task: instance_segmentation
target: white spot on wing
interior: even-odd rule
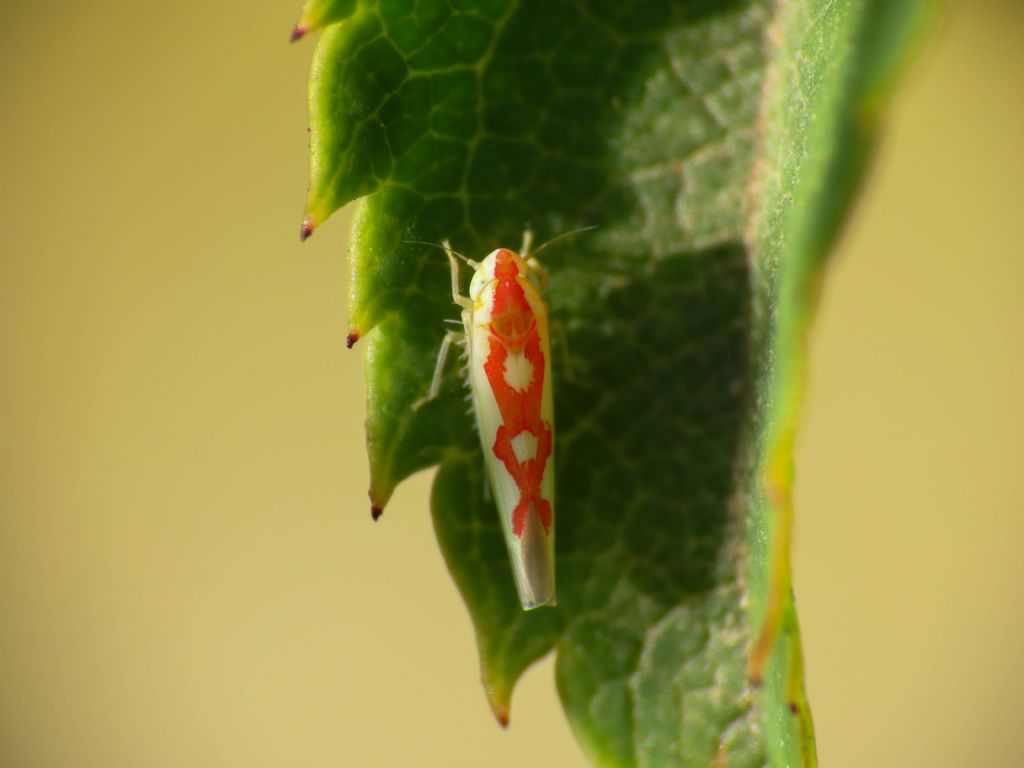
[[[533,364],[521,353],[512,353],[506,358],[504,376],[506,383],[515,391],[523,392],[527,390],[533,377]]]
[[[536,457],[537,447],[537,438],[530,432],[524,431],[514,437],[511,441],[512,447],[517,460],[521,464],[528,460]]]

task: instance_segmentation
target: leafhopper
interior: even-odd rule
[[[444,247],[450,263],[453,301],[462,309],[463,332],[449,332],[442,343],[429,394],[416,407],[437,396],[446,359],[452,342],[464,344],[468,360],[468,381],[491,488],[498,509],[520,600],[524,610],[555,604],[554,529],[554,412],[547,308],[541,294],[548,276],[529,255],[530,239],[528,232],[519,253],[498,247],[479,263],[460,256],[474,271],[467,296],[460,295],[458,256],[445,241]]]

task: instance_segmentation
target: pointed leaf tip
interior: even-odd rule
[[[348,349],[351,349],[359,340],[361,338],[361,334],[357,331],[353,330],[348,333],[346,337],[346,345]]]
[[[291,41],[295,42],[314,30],[322,29],[331,24],[341,21],[355,13],[359,0],[306,0],[299,19],[291,34]]]
[[[313,233],[316,227],[316,223],[311,217],[307,217],[303,222],[300,231],[300,240],[303,241],[307,240]]]
[[[488,702],[490,703],[492,711],[499,726],[504,729],[508,728],[510,721],[510,713],[508,707],[492,700]]]
[[[489,683],[486,679],[487,673],[485,672],[484,686],[488,704],[498,724],[503,728],[508,728],[510,720],[510,702],[512,690],[510,686],[506,685],[496,686]]]

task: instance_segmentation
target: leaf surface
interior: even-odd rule
[[[440,464],[430,503],[438,541],[476,627],[486,694],[499,720],[507,721],[512,688],[528,664],[555,648],[559,692],[573,730],[595,764],[605,766],[812,765],[814,752],[789,584],[790,454],[804,363],[803,342],[821,266],[864,168],[888,86],[928,3],[872,1],[571,2],[563,0],[309,0],[296,32],[324,28],[315,53],[310,92],[312,169],[305,235],[341,206],[362,196],[354,231],[350,342],[365,336],[372,505],[383,510],[397,483],[419,469]],[[426,244],[445,241],[475,259],[500,246],[516,248],[527,226],[540,241],[591,224],[599,228],[555,244],[542,257],[552,279],[545,296],[569,343],[555,342],[558,608],[520,610],[496,513],[485,492],[482,455],[455,360],[450,363],[441,396],[414,412],[411,405],[426,393],[446,319],[457,319],[444,253]]]

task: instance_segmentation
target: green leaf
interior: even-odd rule
[[[299,28],[324,27],[315,55],[310,92],[312,169],[304,235],[349,201],[364,197],[354,228],[350,343],[365,336],[372,505],[378,515],[402,478],[439,463],[431,504],[438,541],[476,626],[485,689],[498,719],[506,722],[512,689],[526,666],[555,648],[558,689],[574,731],[595,764],[608,766],[813,765],[815,757],[788,572],[792,469],[790,455],[805,357],[804,341],[822,265],[862,174],[892,78],[929,3],[862,0],[584,2],[580,0],[309,0]],[[561,241],[543,254],[552,279],[545,296],[569,343],[555,345],[558,607],[524,613],[518,605],[496,511],[485,493],[482,455],[456,364],[450,364],[440,397],[414,412],[411,405],[426,393],[446,319],[456,319],[445,258],[432,244],[445,240],[477,259],[499,246],[516,247],[527,225],[543,240],[589,224],[599,229]]]

